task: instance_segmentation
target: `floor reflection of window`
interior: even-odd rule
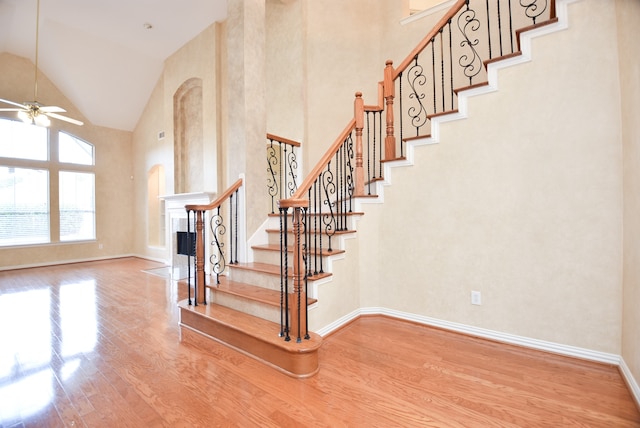
[[[0,353],[0,380],[19,371],[23,372],[49,365],[51,358],[51,347],[52,330],[50,312],[51,308],[50,304],[51,298],[49,289],[36,289],[23,292],[3,294],[0,297],[0,343],[4,349]]]
[[[62,336],[61,353],[62,357],[66,357],[93,350],[96,344],[97,339],[95,282],[91,280],[62,285],[60,288],[60,324]]]
[[[40,412],[52,403],[57,383],[65,383],[78,373],[84,353],[92,351],[97,343],[97,316],[96,285],[94,279],[43,288],[0,294],[0,370],[0,421],[26,419]],[[63,365],[58,365],[58,358],[52,361],[54,351],[62,359]]]
[[[51,369],[47,368],[25,377],[20,378],[18,381],[4,385],[0,382],[0,401],[2,409],[0,409],[1,415],[3,420],[13,420],[23,418],[37,413],[48,405],[53,400],[53,389],[54,375]]]

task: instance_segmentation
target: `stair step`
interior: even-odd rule
[[[252,285],[231,280],[225,276],[220,276],[220,284],[212,284],[205,286],[214,292],[223,293],[241,297],[245,299],[262,303],[276,307],[280,307],[280,292],[278,291]],[[313,298],[308,298],[308,304],[310,305],[316,302],[318,300]]]
[[[280,253],[280,246],[273,244],[264,244],[262,245],[255,245],[251,248],[255,250],[260,250]],[[345,252],[344,250],[335,250],[329,251],[324,247],[321,252],[321,256],[326,257],[338,254],[341,254]],[[292,253],[294,248],[290,245],[287,249],[287,252]],[[311,251],[313,254],[315,250],[312,247]]]
[[[280,328],[278,324],[244,313],[223,306],[212,304],[193,306],[184,300],[179,302],[180,314],[180,326],[199,333],[225,344],[274,367],[293,377],[304,378],[312,376],[319,370],[318,357],[318,351],[322,342],[322,337],[310,331],[310,339],[303,339],[298,344],[295,337],[288,342],[279,336]],[[182,338],[188,340],[189,334],[185,334]]]
[[[276,265],[269,264],[256,262],[250,263],[241,263],[233,264],[231,268],[236,269],[243,271],[256,272],[276,277],[280,277],[280,266]],[[312,281],[322,279],[328,277],[332,275],[331,273],[319,273],[308,277],[308,280]],[[291,268],[290,270],[289,277],[292,277]]]

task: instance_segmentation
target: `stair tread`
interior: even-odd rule
[[[261,245],[252,245],[252,249],[264,250],[267,251],[280,252],[280,245],[274,244],[265,244]],[[339,254],[346,252],[343,250],[337,250],[329,251],[326,249],[322,249],[322,256],[329,256]],[[290,246],[287,249],[288,252],[292,252],[294,247]],[[312,251],[314,250],[312,247]]]
[[[343,215],[352,216],[357,215],[359,216],[364,215],[364,212],[344,212],[339,215]],[[268,216],[271,217],[278,217],[281,215],[278,213],[269,213]],[[309,212],[309,215],[315,216],[319,215],[319,213]],[[355,198],[360,196],[356,195],[352,196]],[[320,214],[323,215],[328,214],[324,212]],[[290,218],[292,215],[290,212],[288,215]]]
[[[255,262],[249,263],[236,263],[230,266],[234,268],[245,270],[260,272],[272,275],[280,276],[280,266],[271,264]],[[311,276],[307,278],[312,281],[328,277],[332,275],[331,273],[322,272]]]
[[[209,289],[241,297],[278,307],[280,306],[280,293],[279,291],[231,280],[225,276],[220,276],[220,284],[214,284],[206,285]],[[307,298],[308,304],[314,304],[318,299],[311,298]]]
[[[354,233],[357,231],[353,230],[339,230],[334,232],[335,235]],[[270,230],[269,228],[265,230],[268,233],[280,233],[280,229],[275,229],[271,228]],[[310,234],[316,234],[317,229],[313,229],[309,231],[312,233]],[[293,230],[289,229],[288,230],[289,233],[293,233]],[[322,230],[322,234],[326,235],[326,231]],[[364,195],[360,197],[367,197],[367,195]],[[377,197],[377,195],[370,195],[373,196]]]
[[[234,330],[239,331],[260,341],[269,343],[279,348],[288,350],[293,353],[304,353],[316,350],[321,346],[322,340],[321,336],[313,332],[309,332],[310,339],[303,340],[299,344],[294,340],[286,341],[279,335],[280,325],[276,323],[242,312],[223,306],[212,303],[198,306],[188,305],[187,301],[183,300],[178,303],[179,307],[183,310],[187,310],[214,321]]]

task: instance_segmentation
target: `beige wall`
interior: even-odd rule
[[[617,0],[618,47],[620,62],[620,74],[622,101],[622,135],[624,159],[624,270],[622,348],[622,356],[636,380],[640,380],[640,309],[640,247],[640,123],[638,119],[640,115],[640,60],[638,53],[637,41],[640,40],[640,2],[633,0]]]
[[[96,162],[95,168],[96,204],[96,241],[77,243],[63,243],[6,248],[0,248],[0,268],[39,265],[69,261],[119,256],[132,253],[131,237],[134,228],[133,203],[131,140],[131,133],[92,125],[80,113],[46,77],[40,74],[38,81],[38,89],[39,101],[46,104],[58,105],[66,109],[68,116],[81,119],[85,122],[84,126],[69,125],[55,120],[53,125],[94,145]],[[0,92],[4,98],[21,101],[33,99],[33,64],[28,60],[3,52],[0,56]]]
[[[203,156],[198,160],[203,173],[203,180],[198,191],[219,192],[218,143],[218,96],[216,52],[217,34],[217,24],[213,24],[165,61],[165,66],[140,119],[133,133],[133,153],[136,226],[133,237],[134,253],[143,256],[163,260],[170,258],[168,245],[160,248],[149,245],[146,221],[148,215],[147,182],[148,173],[154,165],[163,165],[165,173],[165,187],[167,194],[174,194],[174,96],[179,87],[186,81],[193,78],[202,79],[203,101]],[[157,134],[163,130],[166,138],[159,140]]]
[[[622,313],[622,152],[620,122],[620,96],[617,66],[615,11],[614,2],[579,2],[569,7],[571,30],[533,40],[533,62],[503,70],[499,74],[499,92],[469,99],[469,119],[441,125],[440,145],[417,148],[414,167],[392,169],[392,186],[386,188],[384,206],[368,207],[359,228],[360,282],[369,286],[361,295],[361,307],[378,306],[517,335],[617,354],[621,353]],[[477,306],[470,305],[470,291],[481,291],[484,304]]]

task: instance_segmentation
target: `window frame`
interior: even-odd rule
[[[31,169],[47,170],[49,175],[48,191],[49,209],[48,215],[49,223],[49,238],[48,242],[28,243],[29,242],[6,244],[0,244],[0,251],[12,248],[59,245],[81,244],[89,242],[96,242],[98,234],[97,187],[96,159],[97,155],[96,145],[76,135],[61,127],[56,126],[55,120],[47,129],[48,160],[36,160],[17,158],[0,157],[0,166]],[[93,230],[94,234],[93,238],[66,240],[61,240],[60,185],[60,175],[61,171],[93,174],[94,180],[93,187],[94,221]],[[64,133],[93,147],[93,164],[89,165],[66,162],[59,162],[59,147],[58,142],[60,133]],[[22,123],[14,117],[0,113],[0,121],[16,121]]]

